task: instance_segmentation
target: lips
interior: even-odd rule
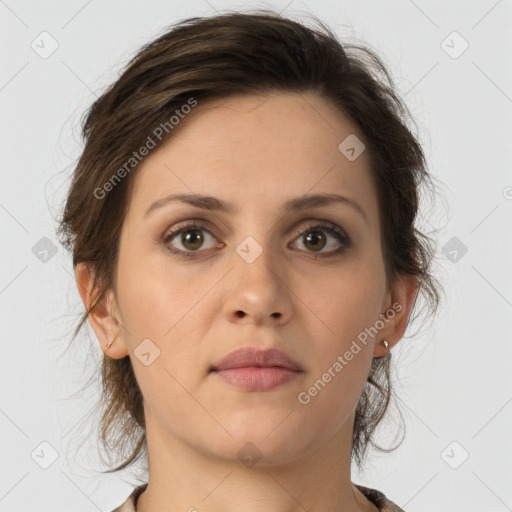
[[[210,371],[215,378],[219,378],[230,385],[247,392],[264,392],[276,389],[299,378],[304,372],[297,362],[283,352],[274,348],[263,350],[250,347],[242,347],[230,353],[225,357],[211,366]]]
[[[218,371],[241,368],[252,367],[279,367],[298,372],[302,372],[301,367],[293,359],[283,352],[276,348],[266,349],[263,350],[250,347],[242,347],[231,352],[225,357],[211,366],[211,371]]]

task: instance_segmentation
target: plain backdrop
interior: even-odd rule
[[[511,162],[512,74],[510,65],[512,9],[511,0],[452,1],[400,0],[288,1],[241,3],[217,0],[73,1],[34,1],[0,0],[0,157],[1,161],[0,216],[1,241],[0,302],[2,337],[0,416],[0,512],[110,511],[124,500],[136,483],[133,471],[103,476],[95,431],[96,418],[89,415],[101,390],[97,378],[84,388],[102,354],[89,326],[70,352],[65,350],[83,307],[74,282],[71,260],[55,238],[55,220],[65,196],[71,169],[81,150],[79,127],[81,115],[139,49],[171,23],[190,16],[206,16],[229,9],[269,7],[300,21],[309,12],[326,21],[344,41],[360,41],[374,48],[384,60],[415,119],[431,172],[442,182],[444,198],[423,217],[423,227],[437,230],[437,275],[447,292],[437,317],[415,337],[405,338],[393,351],[396,388],[407,429],[403,444],[390,455],[371,454],[364,473],[353,472],[353,481],[379,489],[408,512],[485,512],[512,510],[512,448],[510,437],[512,422],[511,332],[512,304],[512,183]],[[397,427],[392,413],[378,435],[383,444],[392,442]]]

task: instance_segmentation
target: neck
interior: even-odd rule
[[[140,496],[137,503],[137,512],[176,511],[232,512],[242,510],[246,512],[258,512],[262,510],[271,510],[277,512],[329,511],[358,512],[378,512],[377,507],[371,503],[352,484],[350,474],[350,442],[352,433],[350,419],[346,423],[349,427],[344,427],[325,444],[297,457],[287,454],[276,457],[263,455],[254,465],[241,463],[235,452],[232,457],[223,457],[187,443],[177,436],[170,436],[168,431],[164,432],[150,421],[146,421],[146,428],[149,462],[149,479],[147,488]],[[246,444],[241,442],[237,446]]]

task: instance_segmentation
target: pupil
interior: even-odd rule
[[[182,235],[182,243],[192,249],[196,249],[200,247],[202,243],[202,237],[199,230],[189,230]],[[192,247],[189,247],[191,243]]]
[[[322,232],[318,231],[314,231],[312,232],[306,236],[306,245],[309,245],[311,241],[313,241],[313,245],[320,240],[323,239],[323,243],[319,249],[322,249],[325,245],[325,238],[322,233]],[[315,249],[315,247],[312,248]]]

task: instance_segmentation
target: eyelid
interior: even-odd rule
[[[295,232],[293,236],[292,243],[309,230],[315,228],[319,228],[329,232],[337,240],[340,245],[337,249],[329,251],[312,252],[300,250],[298,251],[309,253],[313,257],[328,259],[340,255],[344,252],[352,247],[353,243],[351,238],[345,230],[334,222],[328,220],[309,218],[301,221],[300,226]],[[201,253],[207,253],[213,249],[200,249],[196,251],[188,251],[174,247],[171,249],[169,245],[174,238],[184,231],[196,228],[208,232],[218,243],[216,249],[223,248],[226,244],[219,241],[218,237],[213,233],[217,228],[211,229],[211,223],[205,219],[199,219],[193,218],[176,223],[172,227],[165,230],[160,241],[166,248],[170,252],[185,258],[194,258],[201,257]],[[286,233],[287,235],[293,230],[289,229]]]
[[[188,218],[182,221],[178,221],[170,226],[170,227],[166,228],[161,238],[167,238],[168,235],[175,234],[185,228],[191,228],[195,227],[204,228],[208,227],[208,229],[213,236],[213,231],[215,228],[212,229],[212,224],[207,220],[203,218]]]
[[[322,223],[327,224],[332,228],[341,230],[341,234],[344,234],[348,239],[350,237],[345,229],[339,226],[337,222],[332,220],[328,220],[323,218],[318,218],[314,217],[308,217],[298,221],[294,221],[293,224],[284,231],[284,236],[288,236],[292,233],[301,234],[300,228],[295,228],[296,223],[302,226],[306,224],[306,228],[302,227],[303,230],[314,226],[314,223]],[[165,229],[163,236],[172,231],[175,232],[182,227],[188,227],[189,224],[197,222],[206,224],[209,228],[211,233],[218,228],[210,222],[206,217],[190,217],[184,216],[182,220],[178,220],[169,227]],[[274,225],[269,231],[275,229],[276,225]],[[226,231],[231,232],[230,227]]]
[[[306,230],[310,229],[314,227],[321,227],[335,232],[346,239],[348,243],[350,241],[350,237],[344,228],[340,227],[335,222],[323,219],[310,218],[306,220],[301,222],[301,227],[294,231],[295,237],[301,234]]]

